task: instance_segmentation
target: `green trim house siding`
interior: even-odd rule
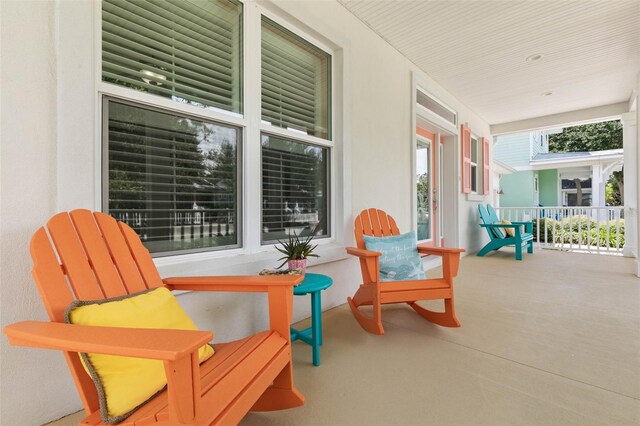
[[[540,204],[544,206],[558,206],[558,173],[557,169],[552,169],[548,170],[539,170],[539,194]]]

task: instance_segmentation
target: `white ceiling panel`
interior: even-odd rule
[[[388,0],[382,1],[338,0],[350,11],[451,93],[491,124],[502,123],[627,101],[634,87],[636,76],[640,70],[640,0],[454,0],[412,1]],[[527,57],[537,54],[544,55],[539,61],[526,61]],[[553,92],[548,96],[541,96],[547,92]]]

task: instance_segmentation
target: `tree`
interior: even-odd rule
[[[430,238],[430,213],[431,193],[429,173],[425,173],[418,176],[417,185],[417,198],[418,216],[417,220],[418,224],[418,240]]]
[[[555,134],[549,136],[549,152],[561,153],[564,152],[579,152],[598,151],[623,148],[623,144],[622,123],[618,120],[605,122],[595,123],[565,128],[561,133]],[[610,205],[623,205],[624,201],[623,195],[624,179],[623,171],[615,171],[611,176],[607,184],[607,189],[606,202]]]
[[[549,152],[554,152],[558,153],[567,152],[574,152],[597,151],[623,148],[622,125],[620,120],[603,122],[565,128],[561,133],[555,134],[549,136]]]
[[[576,178],[575,177],[574,182],[576,186],[576,205],[578,206],[582,206],[582,187],[580,178]]]
[[[607,188],[611,186],[611,197],[607,196],[606,199],[607,204],[614,206],[624,206],[624,177],[623,170],[613,172],[607,184]]]
[[[222,222],[227,222],[227,235],[229,231],[229,220],[237,223],[236,213],[237,187],[237,151],[235,142],[231,142],[226,138],[222,138],[221,142],[217,144],[209,151],[203,154],[204,177],[199,188],[198,205],[211,210],[209,214],[210,220],[214,219],[218,226],[217,235],[222,236],[221,226]],[[208,137],[213,138],[213,133]]]

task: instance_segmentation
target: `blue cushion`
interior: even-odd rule
[[[401,235],[386,237],[381,237],[363,236],[365,244],[366,250],[381,252],[382,254],[379,259],[380,269],[380,277],[381,281],[399,281],[425,279],[425,275],[422,262],[417,250],[417,240],[415,230]]]

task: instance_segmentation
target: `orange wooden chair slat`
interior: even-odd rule
[[[131,253],[119,226],[117,222],[110,216],[104,215],[96,215],[96,221],[102,232],[103,238],[106,243],[114,263],[129,293],[133,293],[143,291],[149,288],[144,281],[136,263]]]
[[[23,322],[7,326],[4,330],[12,344],[62,350],[88,416],[80,424],[101,425],[97,392],[94,384],[84,369],[76,352],[100,352],[143,357],[147,356],[164,360],[168,383],[167,388],[124,421],[121,425],[166,424],[237,424],[249,410],[263,411],[292,408],[303,404],[304,399],[293,385],[289,328],[292,315],[292,287],[301,281],[302,277],[280,276],[197,277],[178,277],[162,280],[148,251],[131,228],[107,215],[81,209],[56,215],[34,234],[30,249],[34,264],[32,273],[52,323]],[[172,290],[266,292],[269,300],[270,329],[234,342],[225,344],[215,343],[216,351],[214,356],[200,366],[197,361],[197,348],[211,337],[211,333],[176,330],[103,329],[96,336],[94,329],[64,323],[64,311],[74,299],[93,300],[129,294],[162,286]],[[156,340],[163,340],[151,347],[143,346]],[[157,336],[171,336],[164,340]]]
[[[381,237],[399,235],[400,231],[393,217],[381,210],[371,208],[362,211],[356,218],[354,231],[357,248],[347,248],[347,252],[359,258],[363,281],[353,297],[346,299],[355,318],[366,331],[375,334],[384,334],[381,316],[381,305],[391,303],[406,303],[424,318],[439,325],[458,328],[460,324],[455,314],[453,288],[453,278],[457,275],[460,255],[465,250],[454,248],[437,248],[418,245],[418,253],[442,256],[443,278],[408,281],[388,282],[381,282],[379,271],[379,253],[366,250],[363,235]],[[423,308],[415,302],[422,300],[432,300],[441,298],[444,302],[444,312],[436,312]],[[373,306],[373,312],[371,316],[364,315],[359,307],[365,305]]]
[[[78,232],[79,237],[88,259],[91,265],[105,297],[114,297],[122,294],[127,291],[113,262],[107,246],[102,238],[101,233],[91,212],[85,210],[81,210],[72,213],[70,216]]]

